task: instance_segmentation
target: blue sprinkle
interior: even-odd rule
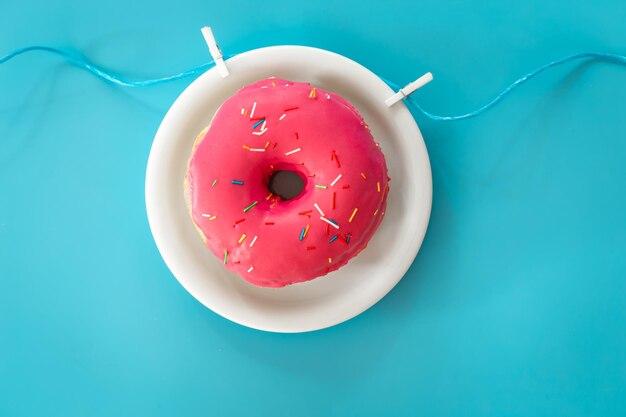
[[[348,237],[345,239],[347,244],[348,243],[350,242],[350,237]]]
[[[306,229],[304,226],[301,231],[301,233],[299,239],[301,241],[303,240],[305,231]]]
[[[337,238],[338,240],[338,235],[336,235],[332,237],[329,241],[331,243],[335,241]]]
[[[336,225],[338,225],[338,224],[334,219],[328,218],[329,221]]]
[[[243,181],[237,180],[231,180],[231,183],[237,185],[243,185],[244,183]]]
[[[254,124],[252,125],[252,129],[254,129],[265,121],[264,117],[263,119],[262,119],[258,121]]]

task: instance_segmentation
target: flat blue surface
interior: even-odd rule
[[[52,57],[34,53],[0,67],[0,416],[530,416],[626,416],[626,68],[604,63],[574,64],[545,73],[489,113],[467,122],[439,123],[418,119],[429,149],[434,174],[434,206],[425,244],[408,274],[384,300],[354,320],[324,331],[297,335],[268,334],[235,325],[202,307],[177,283],[162,261],[150,234],[144,207],[144,173],[152,138],[166,110],[188,82],[137,90],[115,88]],[[37,43],[72,46],[111,69],[142,78],[169,74],[206,61],[208,55],[198,29],[206,23],[212,25],[226,54],[276,44],[304,44],[336,51],[401,84],[430,69],[437,80],[415,96],[425,109],[450,115],[475,109],[519,75],[553,59],[579,51],[626,52],[626,4],[623,0],[569,1],[429,1],[384,6],[379,2],[201,2],[39,1],[3,2],[0,17],[0,55],[16,47]]]

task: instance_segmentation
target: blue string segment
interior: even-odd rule
[[[144,80],[130,81],[104,70],[80,56],[59,48],[46,46],[35,45],[19,48],[0,57],[0,65],[20,55],[28,52],[41,51],[59,56],[69,63],[85,70],[98,77],[118,86],[129,87],[149,87],[189,77],[198,76],[215,65],[214,60],[175,74],[159,78]],[[574,61],[590,59],[605,61],[622,65],[626,65],[626,55],[606,53],[585,52],[569,55],[543,65],[529,72],[516,80],[505,88],[490,101],[484,105],[468,113],[452,116],[436,115],[421,108],[414,99],[409,96],[405,100],[409,106],[422,115],[434,121],[458,121],[472,118],[482,114],[492,108],[519,87],[548,69]],[[381,77],[384,82],[395,91],[399,90],[400,86]],[[229,55],[224,58],[229,58],[235,55]]]

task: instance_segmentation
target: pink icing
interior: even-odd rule
[[[215,115],[206,134],[196,147],[189,164],[187,182],[192,218],[204,237],[208,248],[225,263],[225,267],[256,286],[277,287],[310,280],[339,268],[364,249],[384,216],[389,181],[385,159],[362,117],[350,103],[338,95],[301,83],[271,78],[244,87],[222,105]],[[268,183],[272,173],[281,170],[295,171],[305,180],[304,190],[295,199],[283,200],[270,194]],[[326,217],[338,225],[339,230],[323,221],[315,203]],[[232,184],[233,180],[242,181],[243,185]]]

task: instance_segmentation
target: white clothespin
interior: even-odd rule
[[[209,51],[222,77],[223,78],[227,77],[230,73],[224,62],[222,53],[216,41],[212,31],[210,27],[205,26],[201,30],[206,43],[209,49]]]
[[[385,100],[385,104],[390,107],[399,101],[407,97],[418,89],[429,83],[429,82],[433,80],[433,75],[429,72],[426,73],[414,81],[402,88],[396,93],[392,96]]]

